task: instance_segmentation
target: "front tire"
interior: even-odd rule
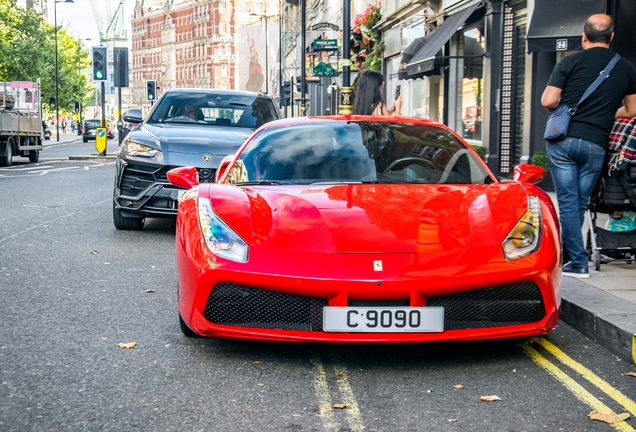
[[[116,208],[115,202],[113,200],[113,220],[115,227],[119,230],[142,230],[145,222],[145,218],[139,218],[127,217],[123,216],[120,209]]]
[[[13,151],[13,141],[10,137],[5,144],[5,156],[0,156],[0,166],[7,166],[7,167],[12,165]]]
[[[179,315],[179,322],[180,328],[183,334],[188,337],[197,338],[202,337],[189,328],[185,322],[180,314]]]

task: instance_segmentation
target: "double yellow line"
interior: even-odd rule
[[[312,371],[314,378],[314,385],[319,404],[319,411],[324,427],[329,430],[341,430],[335,414],[333,406],[336,401],[332,399],[327,380],[327,375],[324,366],[318,357],[311,360],[312,366]],[[337,402],[348,405],[344,410],[350,430],[356,432],[365,430],[362,418],[356,399],[350,386],[347,369],[342,365],[335,365],[333,369],[336,379],[340,396]]]
[[[588,405],[601,414],[609,414],[613,412],[609,407],[551,362],[539,353],[537,350],[530,346],[530,343],[536,343],[557,359],[561,363],[573,370],[599,389],[629,412],[632,417],[636,417],[636,402],[630,399],[596,375],[584,366],[574,360],[557,347],[550,342],[543,338],[533,338],[524,345],[522,347],[532,360],[558,380],[576,396],[580,400]],[[636,432],[636,430],[624,421],[612,425],[618,430],[632,432]]]

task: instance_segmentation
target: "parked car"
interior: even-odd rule
[[[100,127],[101,123],[101,119],[86,119],[84,123],[82,130],[82,137],[84,144],[89,140],[95,140],[96,134],[96,129]],[[111,121],[107,120],[107,139],[114,139],[114,130],[113,125]]]
[[[146,217],[175,217],[177,213],[177,200],[183,190],[167,182],[166,173],[171,169],[184,165],[196,166],[200,182],[213,181],[216,170],[224,156],[235,153],[244,141],[260,126],[270,121],[280,118],[280,114],[272,98],[259,93],[202,89],[169,89],[157,100],[152,110],[138,128],[131,130],[122,142],[116,161],[116,170],[113,201],[113,218],[116,229],[138,230],[143,228]]]
[[[195,167],[182,167],[167,172],[168,180],[177,187],[190,188],[179,200],[176,234],[179,320],[184,335],[280,341],[374,343],[512,338],[546,334],[556,326],[559,317],[561,265],[559,223],[553,203],[547,194],[533,184],[543,179],[544,169],[530,165],[516,166],[514,182],[499,182],[480,158],[458,135],[445,126],[422,119],[398,117],[341,116],[279,120],[262,126],[234,156],[227,157],[219,168],[216,184],[199,183]]]

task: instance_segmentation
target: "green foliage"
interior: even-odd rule
[[[485,160],[486,155],[486,151],[485,147],[478,145],[471,145],[471,148],[479,155],[482,160]]]
[[[18,7],[15,0],[0,0],[0,81],[34,81],[40,77],[44,102],[55,95],[55,28],[48,23],[43,15],[35,10]],[[68,34],[66,30],[57,28],[58,50],[59,106],[61,112],[67,115],[73,111],[75,102],[88,102],[93,86],[81,70],[90,66],[90,56],[81,47],[80,42]]]
[[[531,158],[530,163],[543,168],[544,170],[549,171],[549,166],[547,153],[544,151],[538,151],[533,154]]]

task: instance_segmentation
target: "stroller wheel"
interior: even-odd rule
[[[595,270],[598,271],[600,270],[601,262],[601,254],[599,250],[595,250],[594,252],[593,261]]]

